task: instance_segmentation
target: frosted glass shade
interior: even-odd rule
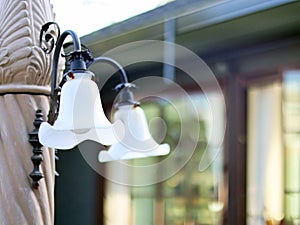
[[[89,76],[76,74],[76,78],[68,81],[63,86],[61,92],[59,115],[53,126],[46,122],[42,123],[39,130],[39,141],[45,146],[60,149],[68,149],[72,148],[85,140],[92,140],[105,145],[110,145],[118,142],[118,138],[122,138],[122,134],[123,126],[121,122],[117,122],[112,125],[105,115],[101,103],[99,91],[96,83],[91,80]]]
[[[120,138],[120,142],[112,145],[107,151],[105,150],[100,152],[98,158],[100,162],[105,162],[117,160],[121,160],[138,158],[142,158],[152,156],[159,156],[168,154],[170,152],[170,148],[168,144],[163,144],[159,145],[152,137],[149,130],[145,114],[143,110],[140,107],[131,105],[125,105],[119,107],[114,116],[114,121],[120,120],[123,122],[125,135],[124,138]]]

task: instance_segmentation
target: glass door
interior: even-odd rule
[[[247,88],[247,109],[247,224],[250,225],[299,225],[300,223],[300,70],[287,70],[282,75],[282,80],[273,82],[263,85],[253,85]]]

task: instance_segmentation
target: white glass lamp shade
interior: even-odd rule
[[[39,130],[39,142],[45,146],[60,149],[68,149],[72,148],[85,140],[92,140],[105,145],[110,145],[116,143],[122,135],[123,126],[120,121],[112,125],[107,118],[103,110],[100,98],[99,90],[95,82],[94,82],[85,74],[76,74],[76,78],[68,81],[63,86],[61,92],[59,113],[56,121],[55,121],[53,126],[46,122],[42,123]]]
[[[170,148],[168,144],[163,144],[159,145],[152,137],[149,130],[145,114],[143,110],[140,107],[131,105],[125,105],[119,107],[114,116],[114,121],[120,120],[123,122],[125,135],[123,139],[120,138],[120,142],[112,145],[107,151],[105,150],[100,152],[98,158],[100,162],[105,162],[117,160],[133,159],[138,158],[142,158],[152,156],[159,156],[168,154],[170,152]]]

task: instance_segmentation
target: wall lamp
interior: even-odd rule
[[[38,188],[38,182],[43,176],[39,170],[39,166],[42,161],[42,145],[59,150],[70,149],[86,140],[92,140],[106,146],[111,146],[106,150],[101,150],[97,159],[101,162],[107,162],[117,160],[122,160],[165,155],[170,152],[170,148],[168,144],[158,144],[151,136],[145,114],[139,103],[134,100],[132,89],[135,85],[128,82],[128,78],[124,69],[119,63],[112,59],[107,57],[101,57],[93,58],[90,52],[86,49],[82,50],[80,41],[76,33],[70,30],[65,31],[60,35],[58,24],[54,22],[50,22],[43,25],[40,34],[40,46],[47,55],[54,49],[52,65],[50,103],[50,107],[47,122],[43,122],[40,109],[36,113],[36,118],[34,122],[35,128],[29,135],[29,141],[33,146],[33,154],[32,159],[34,168],[30,176],[33,180],[33,186]],[[116,110],[114,114],[112,123],[108,120],[103,110],[98,87],[94,81],[95,75],[87,69],[93,64],[100,62],[108,63],[118,69],[120,76],[120,83],[114,88],[119,92],[116,103],[113,106]],[[70,68],[63,76],[60,82],[58,82],[58,70],[59,60],[61,55],[66,58],[66,62],[70,64]],[[71,36],[73,42],[74,50],[70,53],[66,55],[61,54],[64,42],[68,36]],[[53,34],[48,30],[54,24],[58,30],[57,42]]]

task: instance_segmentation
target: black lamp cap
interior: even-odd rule
[[[119,84],[115,89],[117,90],[121,88],[121,89],[118,96],[118,100],[114,107],[118,108],[119,106],[130,105],[136,105],[136,106],[140,104],[140,103],[134,100],[134,96],[132,90],[130,89],[135,88],[135,85],[130,83]],[[118,86],[122,86],[123,87],[118,87]]]
[[[87,64],[88,64],[93,61],[93,59],[89,51],[87,50],[81,50],[79,51],[74,51],[65,56],[67,57],[67,59],[70,63],[70,69],[71,71],[80,70],[86,70],[87,68]]]

